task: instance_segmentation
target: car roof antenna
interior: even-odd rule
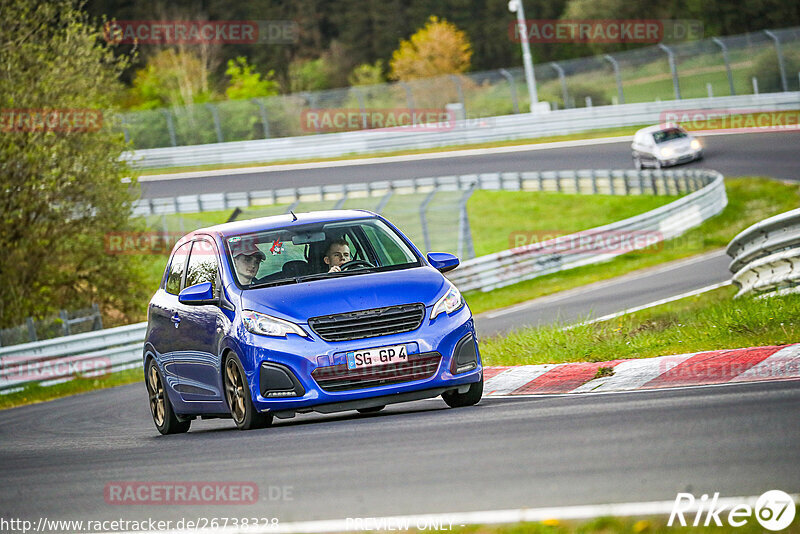
[[[293,218],[293,222],[298,220],[297,217],[291,209],[290,212]]]

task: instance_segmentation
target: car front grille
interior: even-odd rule
[[[352,370],[348,369],[346,364],[316,368],[312,373],[312,376],[323,390],[333,392],[357,389],[369,388],[430,378],[436,374],[442,357],[438,352],[409,355],[407,362],[403,362]]]
[[[422,303],[411,304],[372,309],[346,313],[310,318],[308,322],[311,329],[325,341],[341,341],[374,337],[411,331],[417,329],[422,322],[425,312],[425,307]]]

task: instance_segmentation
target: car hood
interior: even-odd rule
[[[658,148],[669,147],[675,150],[688,149],[691,147],[691,143],[694,138],[692,137],[685,138],[675,139],[658,145]]]
[[[305,323],[311,317],[419,302],[430,307],[443,293],[447,282],[439,272],[429,266],[364,274],[247,290],[242,291],[242,308],[270,314],[296,322]]]

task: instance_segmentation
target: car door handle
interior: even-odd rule
[[[182,321],[177,313],[174,313],[171,318],[171,320],[174,324],[175,328],[178,328],[179,324]]]

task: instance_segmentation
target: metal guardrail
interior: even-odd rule
[[[120,327],[100,330],[12,346],[0,349],[0,393],[6,393],[30,382],[39,382],[45,385],[72,379],[75,374],[90,376],[98,376],[136,366],[141,363],[143,342],[147,326],[145,322]]]
[[[641,215],[580,233],[594,238],[614,236],[614,232],[649,232],[646,245],[678,235],[722,210],[727,202],[722,176],[714,171],[608,171],[578,171],[490,173],[486,174],[424,178],[384,182],[380,187],[390,190],[408,190],[419,192],[437,187],[469,192],[477,188],[495,190],[556,191],[568,193],[634,195],[669,195],[688,194],[677,200]],[[0,349],[0,394],[10,392],[29,382],[56,383],[72,379],[76,371],[95,376],[141,365],[142,345],[146,330],[146,322],[126,326],[8,347]],[[462,290],[480,289],[485,291],[544,274],[605,260],[625,251],[611,252],[581,250],[571,255],[562,251],[542,255],[540,250],[514,249],[466,261],[448,276]],[[291,190],[297,195],[341,194],[351,189],[364,192],[373,187],[377,196],[381,191],[375,183]],[[229,194],[221,199],[266,199],[275,202],[285,194],[277,192]],[[172,208],[179,209],[188,205],[173,198]]]
[[[637,216],[582,232],[467,260],[447,277],[462,291],[478,290],[488,291],[559,271],[609,260],[618,255],[652,246],[656,243],[679,235],[722,211],[727,204],[723,176],[717,171],[607,171],[607,187],[644,191],[648,189],[658,190],[659,181],[662,187],[694,192],[666,205]],[[579,180],[579,173],[573,172],[575,180]]]
[[[441,147],[569,134],[599,129],[659,123],[663,112],[681,110],[737,109],[752,112],[796,109],[800,104],[800,92],[777,93],[677,100],[559,110],[541,114],[521,114],[491,117],[479,120],[455,121],[452,129],[441,131],[411,131],[407,129],[370,130],[235,142],[147,149],[126,153],[123,157],[139,168],[164,168],[182,166],[249,163],[312,158],[339,157],[349,154],[366,154],[393,151]]]
[[[770,295],[778,293],[800,291],[800,208],[764,220],[746,229],[735,237],[727,247],[727,254],[733,258],[729,268],[733,275],[733,282],[740,288],[737,297],[747,294],[759,294]]]

